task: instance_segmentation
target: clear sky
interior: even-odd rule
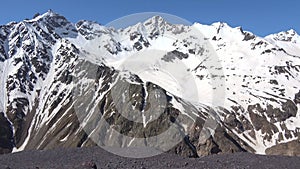
[[[198,22],[204,24],[210,24],[218,21],[225,22],[234,27],[238,26],[242,26],[244,30],[250,31],[260,36],[263,36],[285,30],[293,29],[300,33],[300,1],[294,0],[244,0],[3,0],[0,5],[0,26],[11,21],[20,21],[26,18],[32,18],[35,13],[45,13],[49,9],[66,17],[69,21],[74,22],[83,19],[95,21],[104,25],[123,16],[139,12],[160,12],[172,14],[180,17],[192,22]]]

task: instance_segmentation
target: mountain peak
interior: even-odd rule
[[[297,41],[297,39],[300,39],[299,35],[294,29],[290,29],[286,31],[282,31],[278,33],[272,34],[265,37],[271,39],[272,39],[276,41],[287,41],[285,42]]]
[[[154,16],[148,19],[143,23],[146,25],[154,24],[157,25],[166,24],[167,23],[165,19],[161,16],[157,15]]]
[[[57,13],[50,9],[46,12],[47,13],[41,14],[37,13],[37,15],[36,13],[31,21],[35,21],[42,20],[48,18],[64,18],[62,19],[66,20],[65,17],[64,17],[61,15]]]
[[[45,14],[53,16],[54,15],[59,15],[52,10],[53,9],[49,9]]]
[[[216,22],[211,25],[217,28],[231,28],[227,23],[223,22]]]
[[[289,29],[291,30],[286,31],[286,33],[293,36],[297,36],[299,34],[293,29]]]
[[[290,30],[282,31],[278,33],[272,34],[274,35],[278,35],[276,36],[280,35],[279,36],[281,35],[292,36],[297,36],[298,35],[296,31],[293,29],[288,29]]]

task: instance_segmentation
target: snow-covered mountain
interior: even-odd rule
[[[300,131],[300,83],[299,79],[300,63],[300,37],[293,29],[264,37],[260,37],[239,27],[233,28],[225,23],[215,23],[211,25],[194,24],[190,26],[170,24],[158,16],[124,29],[108,28],[97,23],[84,20],[74,24],[56,13],[49,11],[30,20],[9,23],[0,27],[0,72],[1,76],[0,101],[0,153],[30,149],[46,149],[58,147],[76,147],[98,145],[128,147],[142,144],[165,150],[187,156],[196,156],[218,153],[245,151],[262,154],[300,155],[299,135]],[[169,131],[173,127],[183,141],[171,137]],[[177,144],[166,148],[166,143],[173,142]],[[150,137],[162,136],[154,142]]]

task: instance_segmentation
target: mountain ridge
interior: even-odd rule
[[[2,152],[19,151],[26,149],[47,149],[57,147],[69,147],[99,145],[113,145],[119,136],[113,134],[116,126],[123,135],[144,139],[149,144],[153,144],[146,138],[166,131],[176,120],[183,123],[177,126],[185,130],[181,134],[189,136],[182,142],[178,142],[171,151],[184,156],[205,155],[223,152],[247,151],[262,154],[272,154],[299,155],[299,149],[292,149],[299,145],[299,98],[298,79],[300,50],[299,45],[299,35],[293,30],[271,35],[263,38],[244,30],[240,27],[232,28],[225,23],[215,23],[211,25],[203,25],[196,23],[190,26],[170,24],[156,16],[136,25],[123,29],[116,30],[88,21],[79,21],[75,25],[59,14],[50,11],[42,15],[18,23],[14,22],[0,27],[0,64],[2,80],[0,119],[3,125]],[[87,124],[92,124],[92,128],[103,131],[103,126],[97,126],[95,121],[87,117],[96,117],[97,112],[91,111],[99,106],[99,111],[111,126],[105,126],[103,137],[99,138],[92,134]],[[91,100],[83,105],[90,108],[84,114],[77,114],[81,110],[80,99],[84,98],[85,94],[74,95],[75,82],[89,86],[78,90],[89,94]],[[168,51],[164,53],[157,52],[157,60],[149,60],[141,66],[133,64],[137,61],[144,62],[148,55],[135,55],[149,51]],[[125,115],[133,120],[128,122],[123,117],[127,112],[117,111],[118,107],[133,112],[145,112],[141,119]],[[122,91],[129,97],[124,97],[125,101],[134,100],[134,107],[120,104],[114,94],[121,95]],[[117,145],[121,147],[141,144],[125,137]],[[170,118],[170,121],[165,121],[161,118],[155,121],[151,120],[151,111],[162,111],[161,117]],[[186,76],[191,78],[176,83],[163,71],[170,70],[174,78],[181,79]],[[147,107],[147,103],[157,104],[157,108],[166,106],[164,110]],[[213,119],[212,127],[205,125],[208,120]],[[148,69],[144,73],[140,71],[143,67]],[[225,97],[215,98],[216,93]],[[95,85],[96,89],[91,90],[90,85]],[[154,126],[164,126],[158,130]],[[157,142],[153,146],[161,147]],[[203,131],[210,134],[202,135]],[[181,69],[178,65],[185,65]]]

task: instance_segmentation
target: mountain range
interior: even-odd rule
[[[171,24],[158,15],[124,29],[116,29],[104,26],[94,22],[82,20],[75,24],[70,22],[64,17],[51,11],[41,15],[37,15],[33,18],[0,26],[0,74],[2,79],[0,85],[0,153],[8,153],[33,149],[49,149],[61,147],[80,147],[91,146],[127,148],[132,147],[152,147],[159,150],[191,157],[222,153],[247,152],[263,154],[300,155],[299,137],[300,133],[300,83],[299,79],[300,63],[300,37],[293,29],[262,37],[256,35],[239,27],[233,28],[225,23],[218,22],[211,25],[204,25],[197,23],[191,25]],[[120,152],[109,149],[115,153]]]

